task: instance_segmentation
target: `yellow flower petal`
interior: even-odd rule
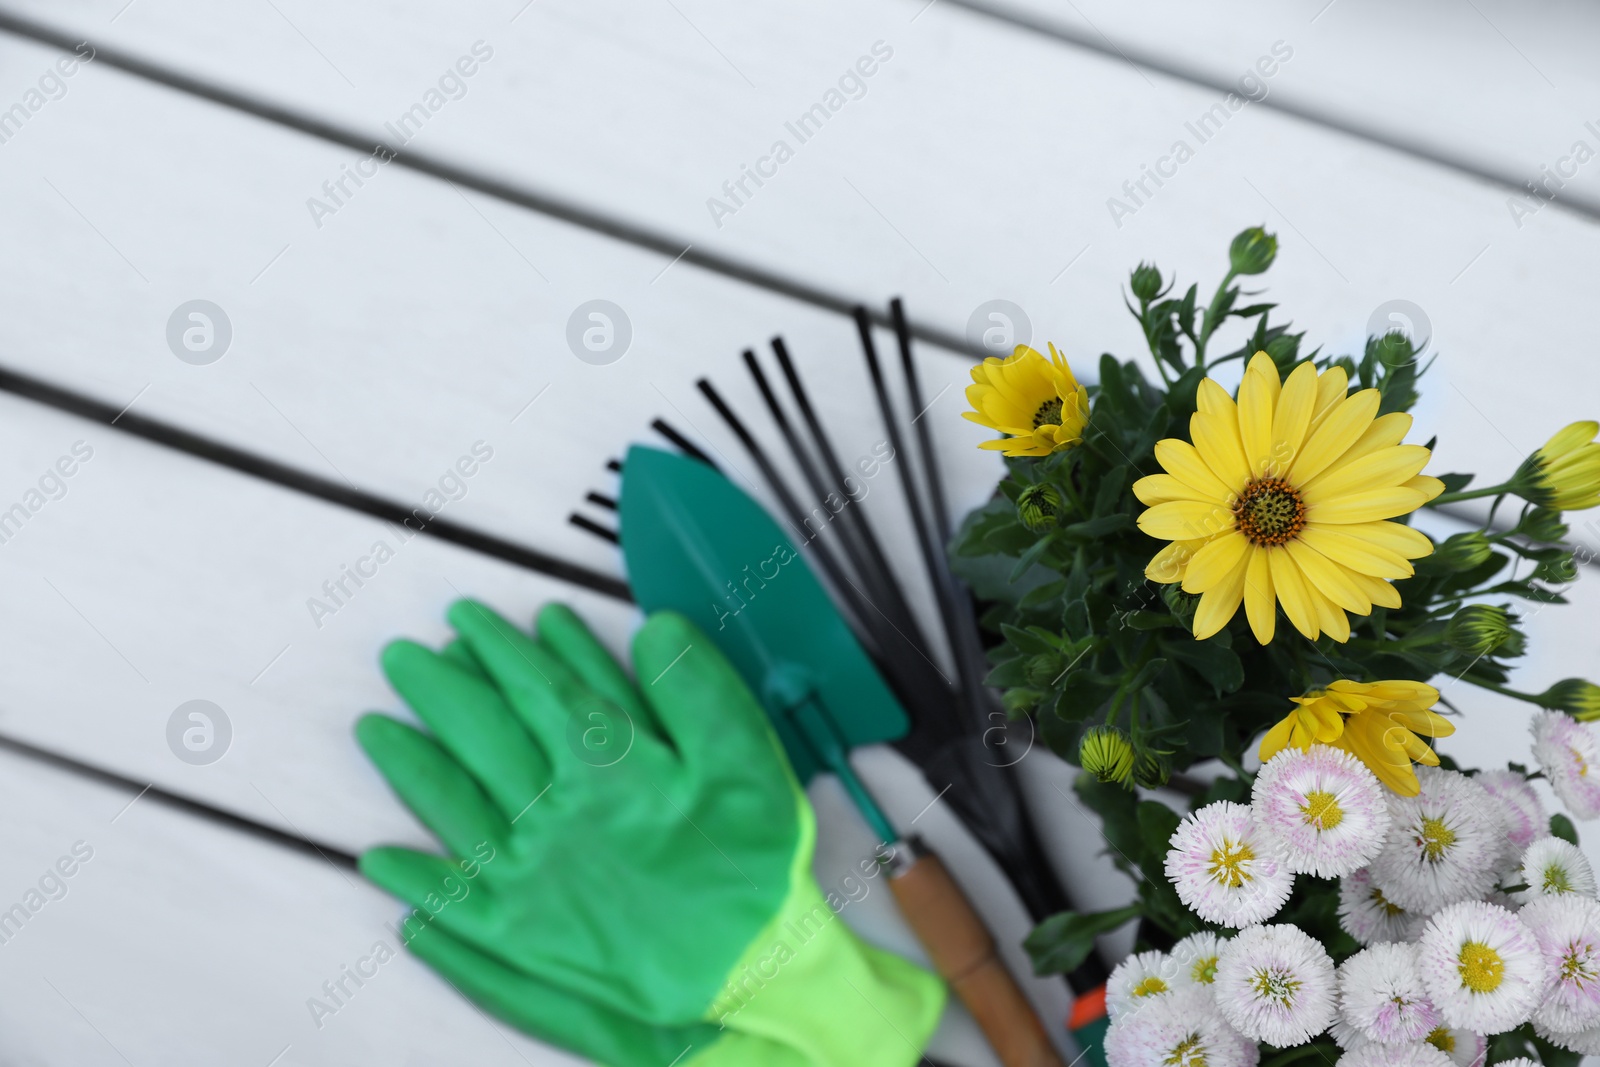
[[[1238,431],[1237,414],[1230,399],[1229,410],[1210,414],[1197,412],[1190,420],[1191,436],[1197,451],[1218,480],[1225,484],[1235,493],[1241,492],[1250,479],[1250,470]]]
[[[1236,406],[1232,398],[1222,386],[1211,378],[1204,378],[1197,389],[1196,401],[1197,411],[1204,414],[1231,414],[1236,419]]]
[[[1172,542],[1155,555],[1145,569],[1146,578],[1161,584],[1171,584],[1182,580],[1188,563],[1193,556],[1206,542],[1202,540],[1181,540]]]
[[[1360,492],[1398,486],[1418,474],[1432,456],[1428,448],[1416,445],[1399,445],[1381,449],[1348,463],[1338,463],[1315,479],[1303,485],[1301,491],[1308,506]]]
[[[1538,451],[1545,459],[1554,460],[1595,439],[1600,433],[1600,423],[1593,421],[1580,421],[1569,424],[1550,438]]]
[[[1425,497],[1420,491],[1398,487],[1362,491],[1319,504],[1308,506],[1306,518],[1309,523],[1346,524],[1361,523],[1390,518],[1414,511],[1424,503]]]
[[[1244,536],[1236,531],[1228,531],[1206,543],[1189,561],[1183,580],[1183,590],[1190,593],[1203,593],[1227,579],[1232,579],[1234,571],[1238,571],[1238,582],[1242,591],[1244,576],[1241,564],[1250,545]],[[1235,597],[1232,609],[1238,608],[1239,598]]]
[[[1285,546],[1291,557],[1316,590],[1335,605],[1344,610],[1360,615],[1370,615],[1371,603],[1347,576],[1348,572],[1302,540],[1294,540]],[[1344,627],[1348,636],[1348,625]]]
[[[1221,503],[1218,499],[1209,497],[1201,490],[1191,484],[1169,474],[1156,474],[1140,478],[1133,484],[1132,489],[1137,499],[1149,506],[1173,500],[1209,500],[1214,503]]]
[[[1315,640],[1320,632],[1317,620],[1317,613],[1303,575],[1288,553],[1280,548],[1267,550],[1274,588],[1287,616],[1299,632],[1308,639]]]
[[[1445,483],[1440,479],[1424,475],[1418,475],[1403,483],[1404,488],[1414,489],[1424,494],[1425,501],[1431,501],[1442,493],[1445,488]]]
[[[1211,637],[1230,621],[1236,613],[1242,601],[1248,561],[1246,554],[1241,553],[1231,570],[1204,591],[1197,606],[1193,624],[1195,639],[1203,639]],[[1203,549],[1190,564],[1189,573],[1193,574],[1195,563],[1204,554]]]
[[[1165,540],[1208,538],[1233,527],[1233,513],[1219,504],[1201,501],[1177,500],[1158,504],[1142,513],[1137,520],[1138,527],[1150,536]]]
[[[1271,451],[1272,473],[1282,476],[1289,470],[1305,443],[1307,430],[1314,410],[1317,393],[1317,373],[1313,363],[1309,359],[1297,366],[1284,383],[1274,412],[1271,433]]]
[[[1238,404],[1240,437],[1251,477],[1261,477],[1269,471],[1272,463],[1272,429],[1276,400],[1281,387],[1275,364],[1263,353],[1258,353],[1251,363],[1240,386]]]
[[[1324,371],[1318,376],[1316,402],[1308,433],[1314,433],[1339,402],[1346,398],[1348,387],[1348,377],[1343,367],[1333,366]]]
[[[1412,416],[1404,412],[1393,412],[1378,417],[1346,452],[1339,459],[1340,464],[1352,462],[1379,449],[1399,444],[1409,431],[1413,423]]]
[[[1216,477],[1194,446],[1181,440],[1167,438],[1157,442],[1154,448],[1155,458],[1168,473],[1202,492],[1198,498],[1214,500],[1221,505],[1227,502],[1233,490]]]
[[[1350,570],[1380,578],[1400,579],[1412,576],[1414,569],[1405,556],[1389,547],[1376,537],[1364,536],[1359,532],[1380,524],[1352,524],[1348,526],[1308,524],[1300,533],[1300,540],[1334,562]]]
[[[1387,581],[1351,570],[1348,576],[1357,587],[1375,606],[1398,610],[1402,605],[1402,599],[1398,591]]]
[[[1270,644],[1275,632],[1276,601],[1268,550],[1252,548],[1248,554],[1249,562],[1246,577],[1244,601],[1249,624],[1258,642],[1263,645]]]
[[[1306,484],[1341,458],[1371,425],[1381,401],[1378,390],[1369,388],[1338,402],[1309,436],[1306,445],[1291,468],[1290,475],[1297,484]]]

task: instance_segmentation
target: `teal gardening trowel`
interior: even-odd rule
[[[938,969],[978,1021],[1005,1067],[1060,1067],[1060,1062],[1030,1004],[998,958],[991,934],[937,857],[916,837],[903,841],[849,764],[848,753],[855,745],[889,742],[904,736],[911,725],[904,711],[794,546],[765,510],[712,468],[688,457],[636,445],[626,457],[620,507],[623,550],[635,599],[646,612],[670,608],[690,618],[715,641],[762,701],[802,783],[821,771],[835,773],[881,841],[894,844],[888,881],[904,915]]]

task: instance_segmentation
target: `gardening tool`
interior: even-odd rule
[[[992,936],[942,863],[916,837],[903,841],[851,767],[847,755],[854,746],[903,738],[910,726],[906,714],[788,538],[759,505],[703,462],[636,445],[626,456],[620,507],[623,550],[634,597],[645,611],[672,609],[695,621],[720,648],[762,701],[802,783],[821,770],[834,772],[881,840],[893,843],[888,880],[906,918],[941,973],[971,1011],[1006,1067],[1059,1067],[1060,1062],[1028,1000],[999,959]]]

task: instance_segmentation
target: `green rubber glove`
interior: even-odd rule
[[[920,967],[861,943],[826,904],[810,872],[815,820],[760,706],[710,641],[679,615],[653,615],[634,640],[637,687],[569,609],[555,604],[542,611],[535,640],[480,604],[463,601],[449,611],[461,641],[441,654],[401,641],[384,653],[385,673],[433,736],[381,715],[366,716],[357,727],[358,739],[400,797],[441,840],[453,861],[395,847],[373,849],[360,860],[365,875],[418,910],[407,939],[413,950],[466,995],[519,1028],[616,1067],[668,1064],[877,1067],[915,1063],[943,1008],[944,987]]]

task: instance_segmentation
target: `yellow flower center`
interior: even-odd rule
[[[1196,960],[1192,969],[1192,976],[1195,981],[1204,984],[1212,984],[1215,980],[1218,961],[1218,956],[1211,956]]]
[[[1446,1027],[1441,1026],[1434,1029],[1425,1039],[1428,1043],[1448,1054],[1453,1054],[1456,1046],[1456,1040]]]
[[[1489,993],[1498,988],[1504,977],[1505,964],[1499,953],[1483,942],[1469,941],[1462,946],[1458,956],[1458,969],[1463,985],[1474,993]]]
[[[1580,777],[1586,777],[1588,769],[1588,765],[1582,754],[1576,749],[1569,747],[1569,752],[1577,767],[1577,772]]]
[[[1207,1067],[1207,1061],[1204,1054],[1204,1048],[1198,1036],[1191,1034],[1179,1042],[1162,1061],[1163,1067]]]
[[[1379,888],[1373,887],[1370,893],[1370,899],[1384,910],[1386,917],[1392,918],[1404,914],[1404,909],[1388,901]]]
[[[1213,852],[1209,872],[1212,877],[1218,884],[1228,888],[1238,888],[1252,878],[1243,866],[1254,859],[1254,853],[1248,844],[1242,842],[1225,844]]]
[[[1568,874],[1564,868],[1556,864],[1552,864],[1543,870],[1542,887],[1546,893],[1569,893],[1573,891]]]
[[[1251,980],[1251,987],[1257,996],[1262,999],[1272,1000],[1285,1007],[1292,1005],[1296,993],[1302,983],[1290,973],[1278,969],[1262,968],[1256,971]]]
[[[1305,525],[1306,506],[1300,492],[1283,479],[1267,477],[1255,480],[1247,485],[1232,507],[1237,529],[1254,545],[1261,547],[1282,545],[1295,537]]]
[[[1306,802],[1300,809],[1306,823],[1315,824],[1323,831],[1332,830],[1342,822],[1343,814],[1335,794],[1324,791],[1310,791],[1305,798]]]
[[[1039,406],[1032,420],[1032,426],[1035,430],[1042,425],[1060,425],[1062,421],[1063,401],[1058,397],[1053,397]]]
[[[1133,988],[1132,997],[1143,997],[1155,995],[1166,992],[1168,988],[1167,984],[1158,976],[1149,976],[1144,979]]]
[[[1420,832],[1416,838],[1416,843],[1422,848],[1424,859],[1429,862],[1439,862],[1453,845],[1457,836],[1440,818],[1424,817],[1421,823]]]

